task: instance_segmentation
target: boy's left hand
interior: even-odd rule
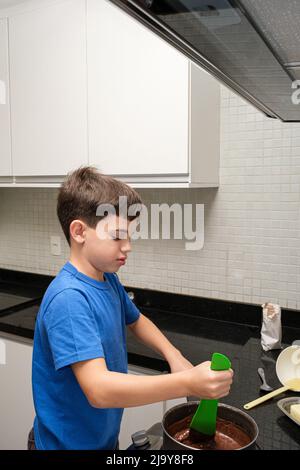
[[[179,372],[190,369],[194,367],[180,352],[181,351],[176,351],[173,355],[168,358],[167,359],[168,362],[171,370],[171,373]]]

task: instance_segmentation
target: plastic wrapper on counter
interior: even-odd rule
[[[266,303],[262,305],[263,312],[262,315],[261,340],[261,344],[264,351],[268,351],[274,349],[281,349],[282,332],[281,319],[281,308],[279,304]]]

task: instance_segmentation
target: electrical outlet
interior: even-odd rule
[[[55,256],[57,256],[61,255],[61,237],[59,236],[51,236],[50,239],[51,254]]]

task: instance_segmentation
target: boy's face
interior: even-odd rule
[[[110,215],[99,221],[95,229],[84,224],[81,235],[80,244],[82,248],[81,254],[92,267],[98,271],[105,272],[117,272],[121,266],[125,264],[128,253],[131,251],[130,237],[128,232],[130,222],[126,219],[114,215]]]

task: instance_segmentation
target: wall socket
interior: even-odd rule
[[[59,236],[51,236],[50,239],[50,250],[52,255],[57,256],[61,255],[61,237]]]

